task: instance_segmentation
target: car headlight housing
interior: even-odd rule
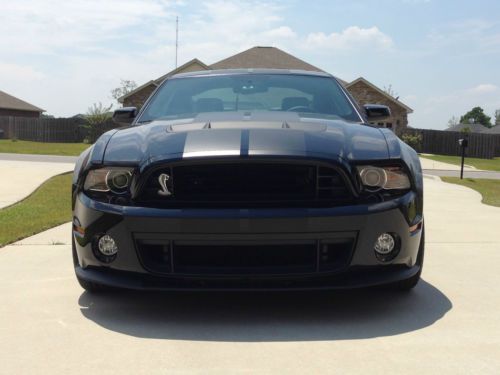
[[[133,168],[112,167],[114,168],[103,168],[90,170],[86,177],[84,185],[84,190],[88,192],[107,193],[111,193],[120,195],[128,192],[132,181]]]
[[[395,191],[408,190],[412,186],[408,175],[402,167],[398,166],[381,166],[383,167],[367,165],[368,166],[358,166],[357,169],[362,183],[365,190],[369,192],[376,192],[384,190]]]

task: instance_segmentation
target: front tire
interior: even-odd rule
[[[396,284],[396,289],[403,291],[409,291],[413,289],[418,283],[421,277],[423,267],[425,248],[425,227],[422,227],[421,239],[416,263],[420,266],[419,272],[413,276],[407,279],[400,281]]]

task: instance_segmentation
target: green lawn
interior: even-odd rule
[[[48,229],[71,220],[72,216],[71,209],[71,185],[72,173],[53,177],[40,186],[34,193],[25,199],[9,207],[0,210],[0,247]]]
[[[0,140],[0,153],[36,154],[51,155],[77,156],[84,150],[90,146],[89,144],[79,143],[52,143],[36,142],[17,140],[15,141],[9,139],[5,140]]]
[[[489,159],[485,159],[473,158],[465,157],[465,164],[473,166],[478,169],[496,171],[500,171],[500,158]],[[426,154],[424,155],[420,155],[421,157],[431,159],[436,161],[448,163],[456,165],[461,165],[461,156],[434,155],[430,155]]]
[[[482,203],[490,205],[500,207],[500,180],[486,179],[476,179],[468,178],[461,180],[457,177],[441,177],[442,180],[449,183],[453,183],[465,186],[473,189],[479,192],[483,196]]]

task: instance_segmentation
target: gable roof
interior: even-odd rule
[[[364,78],[360,77],[355,80],[345,85],[346,89],[352,86],[357,83],[361,82],[365,84],[396,104],[404,108],[407,112],[408,113],[413,113],[413,109],[403,103],[389,94],[379,88]]]
[[[324,72],[324,71],[278,48],[274,47],[268,47],[258,46],[249,49],[210,65],[210,68],[214,70],[221,69],[259,68],[280,69],[316,71]]]
[[[160,84],[164,80],[169,77],[182,72],[191,66],[196,64],[201,66],[205,70],[210,70],[211,68],[198,59],[194,58],[186,63],[171,71],[162,76],[155,80],[154,81],[155,83]]]
[[[44,112],[44,110],[13,96],[6,93],[0,90],[0,109],[9,109],[34,112],[40,112],[38,113]]]
[[[476,123],[472,124],[467,124],[460,123],[462,124],[457,124],[447,128],[446,131],[450,131],[459,132],[463,131],[463,129],[467,128],[471,131],[469,132],[478,133],[482,133],[486,132],[491,129],[486,127],[481,124]]]
[[[154,80],[150,80],[144,84],[140,86],[139,86],[133,90],[122,96],[117,99],[118,102],[123,103],[123,102],[127,97],[131,96],[136,93],[151,85],[155,86],[155,87],[159,85]]]
[[[491,134],[499,134],[500,136],[500,125],[496,125],[483,131],[482,133]]]
[[[173,70],[154,80],[151,80],[133,90],[117,99],[121,104],[128,97],[138,92],[151,85],[158,86],[167,78],[171,76],[181,72],[185,70],[191,66],[196,64],[207,70],[210,69],[208,66],[198,59],[196,58],[191,60]]]

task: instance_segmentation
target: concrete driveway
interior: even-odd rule
[[[127,292],[98,297],[84,292],[74,280],[69,245],[50,246],[51,240],[69,242],[69,224],[0,250],[0,373],[5,374],[154,374],[177,373],[215,374],[224,373],[289,373],[306,374],[329,373],[379,373],[500,374],[500,242],[500,209],[480,204],[480,195],[466,188],[426,178],[426,223],[428,239],[423,281],[409,294],[386,291],[360,291],[337,293],[236,294],[141,294]]]
[[[0,187],[0,209],[13,204],[29,195],[41,185],[45,181],[51,177],[66,172],[73,171],[75,163],[63,162],[58,163],[27,160],[22,161],[18,160],[9,160],[0,158],[0,176],[2,176]]]

